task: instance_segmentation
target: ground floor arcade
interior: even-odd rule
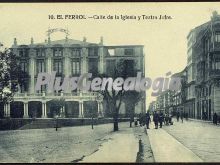
[[[15,101],[8,104],[0,104],[0,116],[1,118],[5,117],[18,118],[53,118],[57,116],[59,117],[72,118],[77,118],[98,117],[103,117],[104,113],[103,112],[103,106],[102,102],[96,101],[65,101],[65,102],[62,107],[58,106],[52,102],[48,101],[30,101],[26,102],[20,101]]]

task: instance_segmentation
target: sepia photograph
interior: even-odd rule
[[[44,3],[0,3],[0,130],[0,163],[181,163],[201,163],[220,162],[220,17],[220,2],[110,2]]]

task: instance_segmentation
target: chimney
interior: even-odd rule
[[[86,42],[87,38],[86,40],[86,37],[83,37],[83,42]]]
[[[103,45],[103,36],[101,36],[100,39],[100,44]]]
[[[33,37],[31,37],[31,45],[35,44],[34,43]]]
[[[17,46],[17,41],[15,37],[14,40],[14,46]]]

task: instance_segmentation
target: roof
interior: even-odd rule
[[[184,74],[186,71],[187,67],[186,67],[180,72],[176,73],[171,76],[172,77],[180,77],[184,76]]]
[[[187,40],[192,32],[196,32],[197,34],[204,30],[208,27],[208,24],[209,26],[211,21],[207,21],[209,22],[203,23],[203,24],[196,27],[190,30],[190,31],[187,36]]]
[[[55,40],[53,41],[51,40],[49,45],[48,45],[48,41],[46,39],[45,42],[30,44],[29,45],[21,44],[16,46],[21,47],[27,47],[31,46],[32,47],[45,46],[57,46],[59,45],[64,46],[65,44],[65,47],[72,46],[78,47],[83,46],[100,46],[100,44],[90,42],[86,42],[78,40],[72,39],[63,39],[59,40]],[[109,46],[101,45],[105,47],[105,48],[112,49],[116,48],[133,47],[144,47],[144,45],[121,45],[113,46]]]
[[[50,41],[50,44],[53,45],[92,45],[90,44],[95,45],[99,45],[95,43],[94,43],[79,41],[81,40],[69,39],[64,39],[60,40]],[[41,45],[47,45],[48,43],[49,42],[45,42],[41,43],[37,43],[33,44],[34,46]]]

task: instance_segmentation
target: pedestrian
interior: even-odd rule
[[[188,113],[187,112],[185,117],[187,122],[188,120]]]
[[[169,115],[167,114],[165,114],[165,121],[166,125],[169,125]]]
[[[155,112],[153,116],[153,120],[155,125],[155,129],[158,129],[159,116],[157,112]]]
[[[139,115],[139,124],[142,128],[143,124],[143,114],[141,112]]]
[[[138,117],[139,124],[141,127],[142,122],[141,117],[141,112]]]
[[[138,119],[136,119],[135,121],[135,125],[137,128],[138,124]]]
[[[213,119],[213,124],[216,124],[217,126],[218,115],[215,113],[214,112]]]
[[[172,115],[169,115],[169,124],[172,125],[173,125],[172,119]]]
[[[161,127],[162,129],[162,124],[164,121],[164,116],[162,112],[161,112],[159,116],[160,129]]]
[[[182,111],[180,115],[180,117],[183,124],[183,118],[184,116]]]
[[[179,122],[179,119],[180,115],[178,110],[177,115],[177,122]]]
[[[149,128],[149,124],[151,121],[149,112],[147,112],[146,115],[146,126],[148,130]]]

